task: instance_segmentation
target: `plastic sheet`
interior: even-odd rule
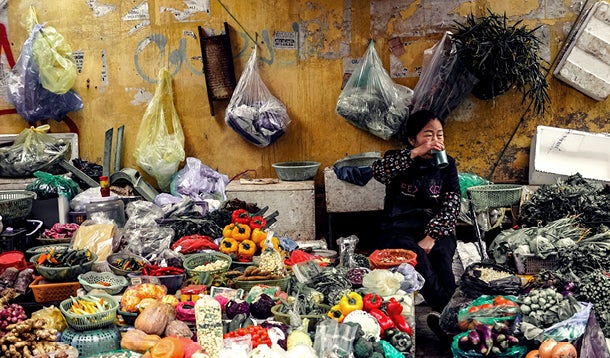
[[[37,171],[33,173],[37,179],[33,182],[27,185],[26,190],[34,191],[37,195],[37,199],[57,198],[60,194],[70,200],[79,193],[79,185],[74,181],[61,175],[55,175],[41,171]]]
[[[409,105],[412,99],[413,92],[410,88],[394,83],[385,69],[375,49],[373,40],[371,41],[360,65],[352,74],[338,98],[336,112],[353,125],[369,132],[385,140],[389,140],[398,132],[409,116]]]

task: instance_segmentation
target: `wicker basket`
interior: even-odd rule
[[[406,263],[416,266],[417,262],[417,255],[414,251],[403,249],[384,249],[380,250],[375,250],[369,257],[369,262],[372,269],[387,269],[398,266],[401,264]]]
[[[59,306],[60,310],[66,319],[68,325],[76,330],[88,330],[106,327],[112,324],[116,317],[119,304],[117,300],[110,295],[102,294],[93,294],[92,297],[100,297],[110,304],[110,309],[98,313],[78,315],[70,312],[73,302],[71,297],[61,302]]]
[[[78,278],[79,282],[87,292],[96,289],[102,290],[111,295],[115,295],[121,292],[129,283],[125,277],[116,275],[110,272],[97,272],[92,271],[79,275]]]
[[[285,278],[274,280],[267,280],[245,281],[241,281],[237,280],[233,282],[236,288],[242,289],[247,292],[256,285],[276,286],[280,288],[281,290],[287,292],[290,281],[290,276],[283,277]]]
[[[515,264],[516,269],[518,274],[534,275],[538,274],[541,270],[551,270],[555,269],[558,262],[557,258],[557,254],[554,253],[549,255],[544,259],[541,258],[533,254],[526,254],[514,253],[513,256]]]
[[[76,296],[78,290],[81,286],[79,282],[47,283],[42,276],[37,276],[29,286],[32,291],[34,298],[37,303],[42,303],[60,301],[64,300],[72,296]]]
[[[467,188],[468,195],[473,204],[478,208],[510,207],[519,204],[523,188],[523,185],[511,184],[491,184],[487,185],[474,186]]]
[[[0,215],[5,226],[18,222],[26,218],[30,214],[33,201],[36,196],[35,192],[23,190],[10,190],[8,191],[0,191]]]
[[[225,254],[218,252],[205,252],[203,253],[193,254],[184,259],[183,264],[187,274],[190,278],[197,277],[202,273],[208,273],[211,275],[222,273],[227,271],[231,265],[232,261],[231,257]],[[226,263],[223,268],[208,271],[204,271],[194,270],[196,267],[211,263],[219,260],[223,261]]]

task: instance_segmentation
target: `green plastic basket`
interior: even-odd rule
[[[188,276],[191,278],[193,277],[197,277],[202,274],[208,273],[211,275],[222,273],[227,271],[231,265],[232,261],[231,257],[225,254],[218,252],[205,252],[203,253],[193,254],[184,259],[183,264]],[[225,263],[224,267],[219,269],[206,271],[194,270],[196,267],[200,266],[217,261],[219,260],[224,261]]]
[[[0,215],[5,226],[7,226],[18,222],[26,218],[30,213],[33,201],[36,196],[35,192],[23,190],[10,190],[6,191],[0,191]]]
[[[129,285],[128,280],[123,276],[119,276],[109,272],[101,272],[89,271],[89,272],[79,275],[78,280],[79,282],[87,292],[97,289],[102,290],[111,295],[116,295]]]
[[[98,257],[95,253],[91,252],[91,260],[80,265],[76,265],[67,267],[50,267],[38,264],[37,259],[42,253],[34,255],[29,261],[34,263],[36,271],[48,281],[52,282],[56,282],[77,281],[78,275],[91,271],[94,264]]]
[[[66,319],[69,326],[79,331],[96,329],[106,327],[112,324],[116,317],[119,304],[117,300],[111,296],[106,294],[93,294],[90,296],[101,297],[111,305],[109,309],[98,313],[78,315],[70,312],[73,302],[71,297],[61,302],[59,306],[60,310]]]
[[[61,341],[77,349],[79,353],[79,357],[95,357],[99,356],[100,352],[107,352],[119,350],[120,346],[121,334],[119,330],[116,326],[113,325],[105,328],[83,331],[78,331],[70,327],[63,331],[61,337]]]
[[[510,207],[519,204],[523,188],[523,185],[511,184],[491,184],[487,185],[482,185],[470,187],[467,190],[469,198],[477,208],[491,208]]]

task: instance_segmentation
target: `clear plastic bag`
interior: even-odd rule
[[[354,340],[358,329],[356,325],[340,324],[334,320],[324,320],[317,324],[315,335],[314,343],[313,347],[319,357],[348,357],[352,353]]]
[[[15,108],[18,114],[30,123],[34,123],[38,121],[52,119],[59,121],[63,119],[67,113],[78,110],[83,109],[83,102],[79,95],[72,89],[62,94],[54,93],[44,88],[40,81],[38,66],[33,58],[33,44],[35,36],[45,27],[41,25],[36,25],[22,46],[22,50],[17,60],[15,65],[7,77],[7,99]]]
[[[374,41],[371,41],[361,64],[352,74],[337,100],[336,111],[350,123],[359,128],[367,131],[385,140],[392,138],[406,121],[409,115],[409,105],[412,100],[413,92],[410,88],[394,83],[383,66],[374,46]]]
[[[0,148],[0,177],[25,177],[30,176],[38,170],[50,170],[60,160],[68,158],[70,146],[69,143],[61,139],[55,138],[45,133],[49,128],[48,124],[35,128],[33,127],[22,130],[10,147]]]
[[[341,237],[337,239],[337,243],[339,246],[339,266],[347,269],[355,267],[359,267],[359,265],[354,258],[356,246],[359,241],[358,237],[354,235],[351,235],[347,237]]]
[[[225,189],[229,182],[228,176],[215,171],[208,166],[202,163],[199,159],[191,157],[187,157],[185,166],[171,177],[170,190],[173,195],[178,196],[186,196],[198,201],[209,199],[217,199],[222,201],[226,201]]]
[[[255,47],[232,96],[226,111],[225,120],[228,126],[249,142],[259,147],[266,147],[273,143],[284,134],[286,128],[290,121],[285,105],[278,99],[272,95],[260,77],[257,65],[257,51]]]
[[[63,94],[67,92],[74,86],[77,76],[77,67],[76,62],[73,56],[71,47],[64,38],[54,27],[46,26],[39,31],[34,39],[33,48],[33,57],[37,64],[39,69],[39,80],[43,87],[49,91],[58,94]],[[34,8],[30,6],[30,23],[38,24]]]
[[[134,156],[138,165],[157,180],[158,187],[165,191],[169,191],[171,177],[177,170],[179,165],[185,158],[184,144],[185,140],[179,117],[174,106],[173,99],[172,78],[167,68],[163,68],[159,71],[156,91],[145,112],[136,138],[136,147]]]
[[[428,110],[437,115],[443,122],[448,117],[449,113],[459,106],[467,95],[471,92],[478,80],[473,74],[469,72],[459,60],[457,55],[455,46],[452,41],[450,32],[445,32],[443,38],[431,48],[424,52],[424,59],[423,70],[419,80],[414,89],[412,108],[413,112],[420,110]]]

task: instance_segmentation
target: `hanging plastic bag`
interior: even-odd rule
[[[259,147],[266,147],[273,143],[284,134],[286,128],[290,121],[285,105],[272,95],[260,77],[257,60],[257,51],[255,47],[248,61],[229,103],[224,122],[247,141]]]
[[[76,62],[72,54],[72,50],[70,46],[64,38],[54,27],[47,26],[42,28],[36,33],[32,50],[34,59],[38,65],[40,82],[44,88],[51,92],[58,94],[63,94],[67,92],[74,86],[77,76],[77,69]],[[34,8],[30,6],[29,23],[38,24],[38,22]]]
[[[15,65],[7,77],[7,99],[15,108],[18,114],[31,124],[43,120],[54,119],[58,121],[62,120],[65,115],[70,112],[82,109],[83,105],[82,99],[74,90],[70,90],[63,94],[56,94],[44,88],[39,79],[39,70],[38,66],[33,58],[33,44],[35,36],[45,27],[41,25],[35,25],[29,36],[23,44],[21,53],[17,60]]]
[[[419,80],[414,89],[412,108],[413,112],[420,110],[427,110],[433,113],[444,122],[450,112],[459,106],[459,105],[472,90],[479,80],[465,68],[458,58],[455,47],[451,39],[451,32],[445,32],[443,38],[431,48],[424,52],[424,59],[423,70]]]
[[[408,106],[412,100],[413,92],[410,88],[394,83],[386,71],[375,49],[373,40],[371,41],[361,64],[352,74],[341,93],[336,106],[336,111],[350,123],[387,141],[396,134],[408,118],[409,114]]]
[[[170,73],[167,68],[163,68],[159,71],[156,91],[144,114],[136,139],[136,148],[134,154],[137,164],[144,170],[155,178],[160,188],[165,191],[169,191],[171,177],[177,170],[180,163],[185,159],[184,142],[184,136],[180,121],[173,102],[173,93]]]
[[[38,170],[46,170],[53,167],[57,162],[63,158],[68,159],[70,146],[69,142],[51,136],[45,133],[50,128],[47,124],[36,128],[33,127],[24,129],[17,137],[11,146],[0,149],[0,177],[26,177]]]

